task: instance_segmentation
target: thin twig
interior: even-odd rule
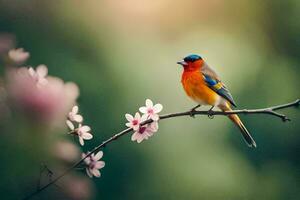
[[[184,116],[188,116],[203,115],[212,116],[221,115],[225,116],[233,114],[262,114],[271,115],[280,118],[283,122],[290,121],[290,120],[286,115],[276,112],[278,110],[291,107],[298,107],[300,104],[300,99],[297,99],[296,101],[289,103],[271,107],[259,109],[248,109],[228,111],[227,112],[219,111],[215,111],[211,110],[207,111],[203,111],[191,110],[184,112],[173,113],[160,116],[160,120],[164,120],[166,119]],[[91,151],[88,154],[73,165],[64,172],[42,187],[41,187],[36,191],[30,194],[22,200],[26,200],[36,195],[55,183],[71,171],[77,167],[83,162],[85,158],[89,157],[92,154],[98,151],[103,147],[122,136],[132,131],[134,129],[130,128],[128,128],[114,135],[100,144]],[[150,120],[147,120],[140,125],[143,125],[148,124],[154,121]]]
[[[47,165],[43,163],[42,162],[40,166],[39,177],[37,186],[37,190],[39,190],[41,185],[41,182],[43,177],[42,177],[45,170],[47,171],[47,177],[49,178],[48,182],[51,182],[52,180],[53,172],[49,169]]]

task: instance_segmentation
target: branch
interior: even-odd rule
[[[183,112],[173,113],[164,115],[160,115],[160,120],[164,120],[166,119],[184,116],[190,116],[192,117],[196,115],[203,115],[212,116],[221,115],[225,116],[233,114],[262,114],[271,115],[280,118],[284,122],[291,120],[285,115],[275,111],[291,107],[299,107],[300,103],[300,99],[297,99],[296,101],[289,103],[271,107],[259,109],[248,109],[228,111],[227,112],[221,111],[212,111],[214,110],[202,111],[192,110]],[[133,130],[132,128],[128,128],[114,135],[100,144],[91,151],[85,157],[81,159],[73,165],[60,175],[55,178],[47,184],[40,188],[36,191],[28,195],[27,197],[23,198],[23,200],[27,200],[41,192],[50,186],[54,184],[63,177],[74,169],[78,167],[84,160],[84,159],[88,157],[92,154],[98,151],[104,147],[108,144],[124,135],[125,135]],[[145,125],[153,122],[153,120],[147,120],[140,125]]]

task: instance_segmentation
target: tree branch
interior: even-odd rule
[[[221,115],[225,116],[233,114],[262,114],[271,115],[280,118],[283,122],[290,121],[290,119],[285,115],[277,112],[275,111],[291,107],[299,107],[300,103],[300,99],[297,99],[296,101],[289,103],[271,107],[259,109],[251,109],[235,110],[226,112],[220,111],[209,111],[211,110],[205,111],[201,111],[193,110],[182,112],[168,114],[164,115],[160,115],[160,120],[164,120],[166,119],[184,116],[188,116],[203,115],[212,116]],[[124,135],[125,135],[133,130],[132,128],[128,128],[114,135],[108,139],[104,141],[87,154],[84,158],[81,159],[73,165],[60,175],[55,178],[47,184],[42,187],[41,187],[36,191],[28,195],[27,197],[23,198],[23,200],[27,200],[36,195],[55,183],[71,171],[77,167],[83,162],[85,158],[89,157],[92,154],[98,151],[102,148],[106,146],[108,144]],[[147,120],[140,125],[150,124],[148,123],[154,122],[151,120]]]

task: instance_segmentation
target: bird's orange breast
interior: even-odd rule
[[[184,71],[182,75],[182,79],[181,81],[184,89],[187,95],[191,98],[198,103],[203,105],[204,104],[215,105],[219,98],[220,98],[218,94],[217,94],[211,89],[207,86],[200,72],[198,70],[196,71]]]

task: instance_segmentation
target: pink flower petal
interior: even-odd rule
[[[73,124],[70,120],[66,120],[66,123],[70,130],[74,130],[75,128]]]
[[[149,108],[153,107],[153,103],[150,99],[146,99],[146,103],[145,103],[147,108]]]
[[[133,116],[127,113],[126,115],[125,113],[125,117],[128,121],[132,121],[134,119]]]
[[[93,135],[89,133],[85,133],[87,132],[83,133],[81,137],[86,140],[89,140],[93,138]]]
[[[131,128],[132,126],[133,125],[129,122],[125,124],[126,126]]]
[[[91,161],[90,157],[87,158],[83,161],[88,165],[90,165]]]
[[[158,121],[159,119],[159,115],[155,114],[153,114],[151,118],[153,121]]]
[[[148,114],[144,114],[144,116],[143,114],[140,120],[142,122],[146,121],[148,118]]]
[[[141,117],[139,113],[137,112],[136,111],[135,116],[134,118],[138,120],[140,120]]]
[[[91,130],[91,128],[89,126],[85,125],[81,127],[80,126],[80,131],[85,132],[87,132]]]
[[[105,162],[103,161],[99,161],[95,163],[95,168],[100,169],[104,167],[105,166]]]
[[[83,121],[83,117],[80,115],[74,115],[73,118],[74,116],[74,121],[79,122],[77,123],[81,123]]]
[[[39,65],[36,69],[36,71],[40,78],[41,77],[43,78],[46,77],[48,73],[48,69],[46,65]]]
[[[141,113],[147,113],[147,107],[143,106],[144,107],[140,107],[139,110]]]
[[[139,129],[139,124],[137,125],[132,126],[133,130],[136,131]]]
[[[131,137],[132,142],[133,141],[137,140],[137,134],[140,134],[136,132],[134,132]]]
[[[141,143],[142,142],[144,138],[143,137],[141,133],[140,135],[137,139],[137,143]]]
[[[84,146],[84,141],[82,137],[79,137],[79,143],[82,145],[80,146]]]
[[[150,131],[147,131],[147,136],[150,137],[154,135],[154,132]],[[148,138],[147,137],[147,139],[148,139]]]
[[[161,104],[158,104],[154,105],[153,109],[155,113],[158,113],[162,111],[163,107]]]
[[[95,161],[99,160],[103,157],[103,153],[104,152],[100,151],[94,156],[93,155],[93,160],[95,160]]]
[[[86,168],[86,172],[89,177],[92,178],[93,176],[88,168]]]
[[[91,173],[96,177],[100,177],[101,175],[99,170],[95,168],[91,170]]]
[[[71,114],[77,114],[79,109],[78,106],[75,106],[73,107],[71,112],[73,113]]]
[[[31,66],[28,70],[28,71],[30,75],[30,76],[34,77],[35,75],[35,71]]]
[[[18,64],[22,64],[23,63],[29,58],[30,54],[27,52],[25,52],[23,48],[18,48],[20,49],[13,49],[8,52],[8,55],[11,60]]]
[[[155,122],[153,122],[149,125],[149,129],[153,132],[157,132],[159,127],[158,128],[158,124],[155,120]]]

